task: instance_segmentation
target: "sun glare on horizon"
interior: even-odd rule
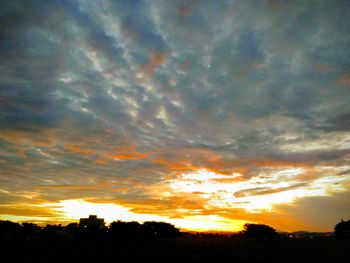
[[[127,207],[113,203],[96,203],[81,199],[75,199],[63,200],[54,205],[54,210],[63,214],[65,220],[76,220],[87,217],[92,214],[105,219],[107,223],[119,220],[144,222],[149,221],[159,221],[171,223],[183,230],[204,231],[239,231],[244,224],[251,221],[232,218],[210,212],[211,211],[226,211],[230,209],[241,209],[249,214],[260,214],[266,211],[273,211],[275,205],[284,204],[291,204],[299,198],[307,196],[327,196],[330,190],[335,191],[342,191],[342,187],[336,182],[341,182],[341,178],[326,177],[315,180],[307,187],[301,187],[292,179],[306,172],[301,168],[289,168],[285,167],[278,170],[268,171],[251,179],[243,179],[239,173],[225,175],[204,169],[200,169],[194,172],[184,173],[166,182],[166,187],[153,189],[154,199],[181,196],[185,197],[190,201],[198,198],[204,207],[196,209],[182,208],[181,202],[175,211],[179,211],[176,215],[163,211],[162,213],[134,212],[132,205]],[[147,207],[151,208],[153,204],[147,204],[145,211],[149,211]]]
[[[183,230],[200,231],[227,231],[232,232],[240,230],[247,221],[227,219],[214,215],[205,215],[185,216],[181,218],[170,218],[165,216],[161,216],[148,214],[133,213],[129,209],[119,205],[110,203],[94,203],[79,199],[72,200],[64,200],[55,205],[56,206],[55,210],[63,213],[64,218],[67,220],[78,220],[81,218],[86,218],[90,215],[96,215],[101,218],[104,218],[107,224],[117,220],[126,221],[136,221],[141,223],[147,221],[151,221],[168,222]]]

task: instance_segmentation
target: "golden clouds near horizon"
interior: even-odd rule
[[[273,214],[277,205],[290,205],[300,199],[310,196],[324,196],[343,191],[342,182],[344,178],[332,176],[325,176],[310,180],[304,175],[309,171],[305,168],[280,167],[276,169],[268,169],[254,177],[249,178],[237,173],[227,175],[216,173],[202,168],[193,172],[186,172],[162,182],[158,186],[150,187],[149,196],[155,201],[141,204],[126,203],[122,205],[114,203],[95,203],[82,199],[62,200],[54,205],[50,205],[55,212],[61,214],[65,220],[74,220],[94,214],[105,219],[107,223],[117,220],[142,222],[147,221],[162,221],[171,223],[184,230],[203,231],[239,231],[245,222],[252,222],[250,215],[245,220],[244,215],[256,214],[256,220],[260,219],[259,215],[267,212]],[[242,216],[235,218],[233,211],[241,211]],[[314,172],[320,172],[323,168],[317,167]]]
[[[70,198],[49,202],[41,198],[39,192],[26,192],[16,193],[16,196],[23,199],[15,205],[9,204],[0,206],[1,219],[23,222],[25,221],[38,223],[43,225],[48,223],[53,224],[75,222],[92,214],[104,218],[107,223],[118,220],[127,221],[161,221],[171,223],[182,230],[201,231],[239,231],[246,222],[260,223],[271,223],[279,229],[300,229],[305,227],[296,219],[288,219],[286,224],[284,207],[297,205],[298,201],[306,197],[312,197],[329,196],[346,191],[349,180],[348,176],[335,176],[336,173],[348,169],[348,166],[334,168],[333,166],[296,166],[284,165],[262,168],[253,176],[237,172],[230,174],[223,174],[203,168],[189,171],[175,170],[172,176],[168,176],[158,182],[142,188],[145,199],[136,199],[130,200],[112,199],[108,201],[101,196],[95,195],[83,196],[80,191],[79,199]],[[55,191],[69,190],[74,192],[84,190],[95,189],[105,191],[108,184],[102,183],[86,186],[72,186],[58,185],[48,188],[38,186],[37,191],[44,192],[48,189]],[[14,194],[7,191],[2,192],[12,197]],[[275,216],[283,220],[277,223]]]
[[[320,177],[313,180],[300,180],[307,177],[308,171],[303,168],[297,168],[284,167],[277,169],[268,169],[257,176],[250,178],[243,178],[241,174],[235,173],[228,175],[224,175],[204,169],[199,170],[195,172],[185,173],[174,179],[167,182],[174,193],[194,194],[206,200],[205,207],[212,209],[223,209],[238,208],[246,210],[249,213],[254,213],[266,211],[272,211],[274,205],[292,203],[298,199],[309,196],[325,196],[335,192],[343,191],[344,190],[340,183],[344,180],[344,178],[331,176]],[[321,168],[314,168],[317,170],[323,169]]]
[[[202,231],[207,231],[211,230],[220,231],[238,231],[248,221],[227,219],[216,215],[201,215],[185,216],[181,218],[173,218],[151,214],[133,213],[131,208],[127,208],[113,203],[94,203],[86,201],[82,199],[74,199],[72,200],[63,200],[56,204],[54,210],[61,212],[63,212],[65,219],[73,220],[77,220],[80,218],[85,218],[92,214],[96,215],[99,217],[104,218],[107,223],[110,223],[117,220],[128,221],[136,221],[140,222],[151,221],[162,221],[171,223],[183,230]]]

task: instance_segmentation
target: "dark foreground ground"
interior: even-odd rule
[[[331,237],[307,239],[277,238],[273,240],[248,240],[241,237],[230,237],[226,236],[212,237],[191,236],[171,239],[116,240],[112,242],[91,241],[77,242],[36,242],[32,241],[8,242],[1,244],[1,262],[124,262],[144,261],[163,262],[187,262],[191,261],[218,262],[337,262],[350,262],[350,240],[339,240]]]

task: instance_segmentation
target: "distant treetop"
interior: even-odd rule
[[[346,221],[340,220],[342,221],[335,225],[334,230],[335,236],[342,239],[346,239],[350,238],[350,220]]]
[[[244,237],[251,238],[256,238],[263,239],[267,238],[269,239],[275,237],[277,234],[276,230],[273,228],[267,225],[261,224],[252,224],[249,223],[245,224],[243,229],[241,232],[241,233]]]

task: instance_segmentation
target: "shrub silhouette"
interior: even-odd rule
[[[342,239],[349,239],[350,237],[350,220],[346,221],[340,220],[342,221],[335,225],[334,230],[335,236]]]
[[[241,232],[242,235],[247,238],[264,239],[269,239],[275,237],[277,234],[276,230],[273,228],[267,225],[261,224],[250,224],[248,223],[244,225],[244,229]]]

